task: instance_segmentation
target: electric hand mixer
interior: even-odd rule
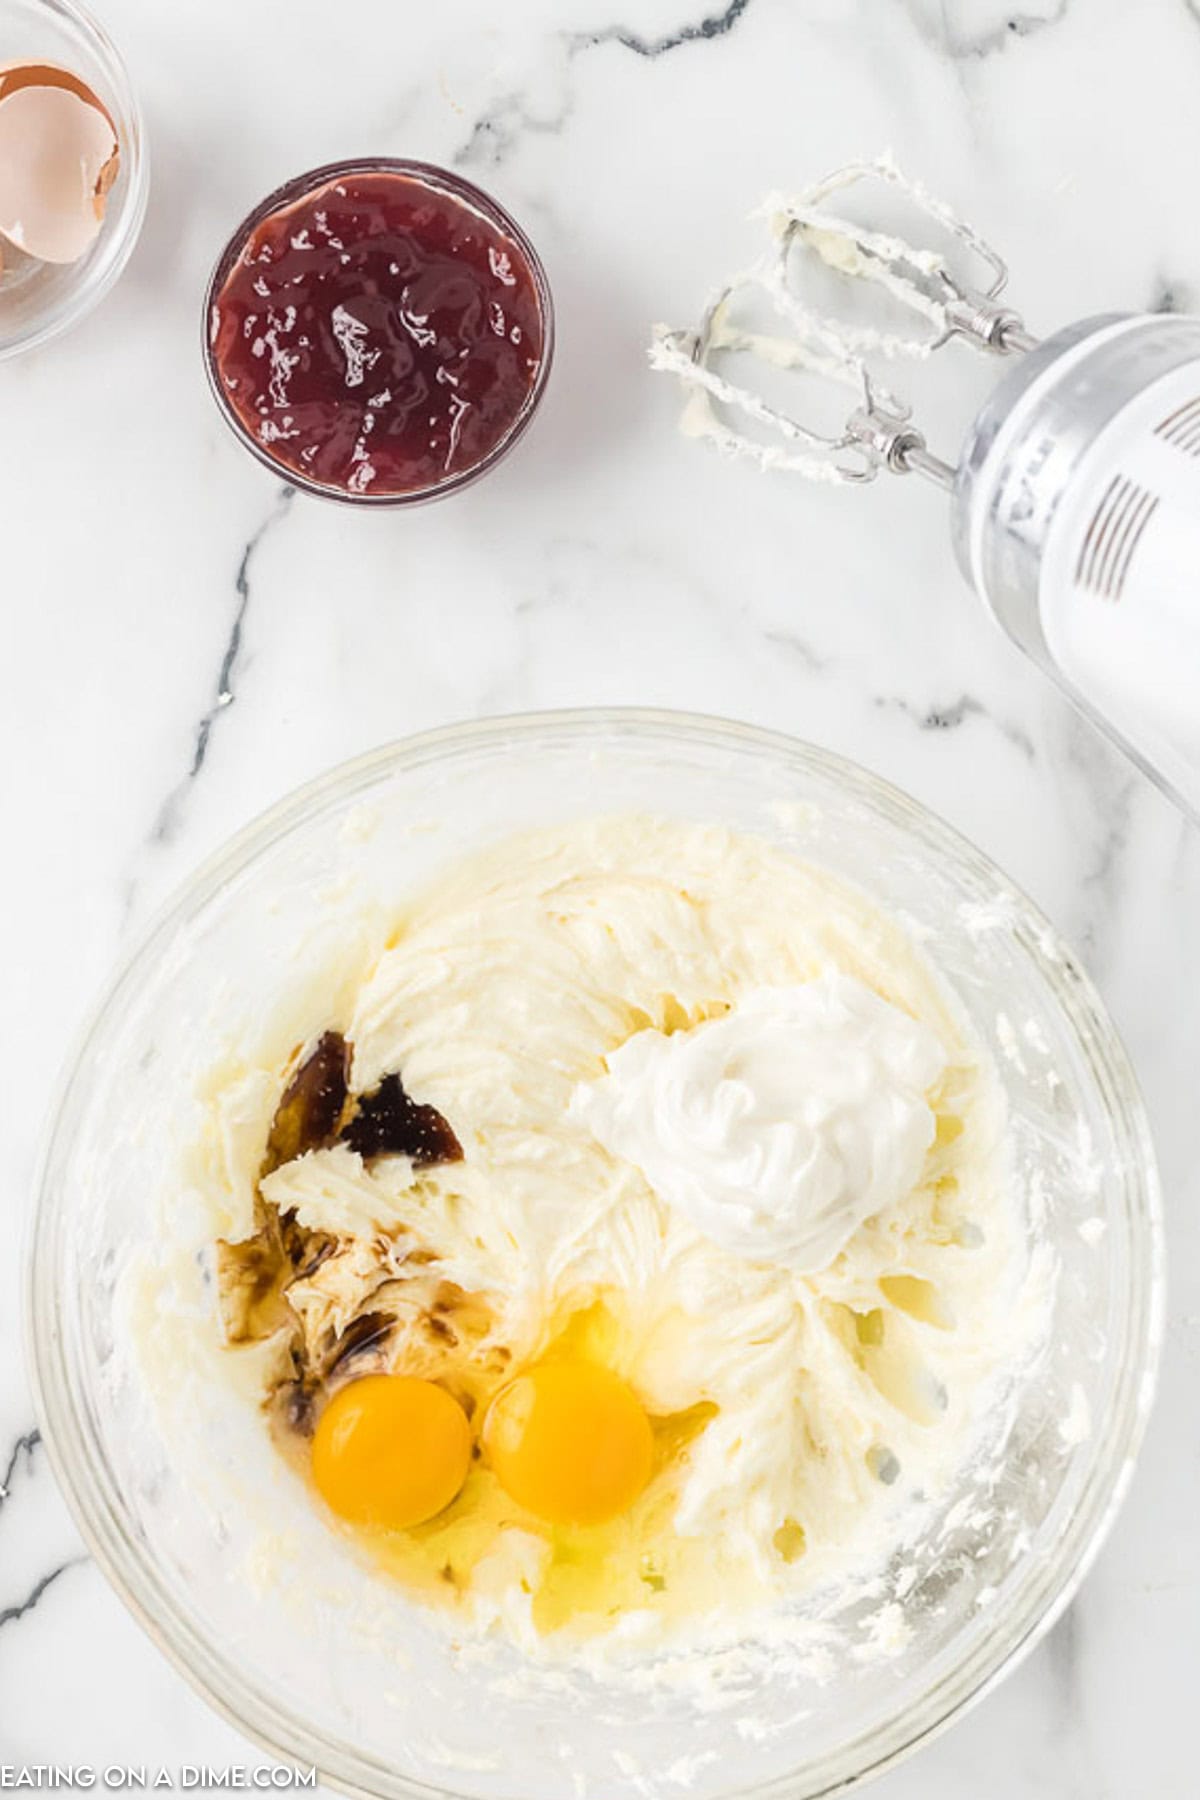
[[[953,542],[962,571],[1004,629],[1194,819],[1200,819],[1200,319],[1160,314],[1108,314],[1075,322],[1039,343],[1001,298],[1008,270],[993,250],[946,207],[884,158],[843,168],[798,196],[766,203],[774,246],[760,264],[724,287],[694,330],[656,329],[651,364],[680,377],[691,391],[683,426],[733,454],[824,481],[862,483],[881,471],[922,474],[951,492]],[[956,337],[1017,360],[974,419],[955,465],[931,453],[905,405],[881,386],[865,360],[928,355]],[[842,428],[824,434],[723,372],[743,354],[840,384],[854,396]],[[983,281],[971,286],[951,272],[947,255],[838,217],[831,204],[873,183],[898,194],[946,240],[982,263]],[[797,259],[807,257],[851,280],[877,284],[914,327],[888,334],[818,310],[800,295]],[[749,298],[768,303],[774,324],[766,333],[738,322]]]

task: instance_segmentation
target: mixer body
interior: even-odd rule
[[[994,391],[972,425],[958,468],[954,492],[954,539],[964,573],[1011,637],[1195,819],[1200,819],[1200,319],[1154,314],[1107,316],[1078,322],[1024,354]]]

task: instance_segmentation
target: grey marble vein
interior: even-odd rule
[[[826,671],[830,665],[830,658],[818,652],[807,639],[792,631],[780,629],[775,629],[764,632],[765,641],[774,648],[782,651],[794,659],[807,671],[814,674]]]
[[[518,89],[499,95],[473,123],[466,140],[453,157],[454,166],[499,166],[528,135],[559,135],[574,111],[574,96],[568,89],[557,111],[542,115],[531,110],[525,95]],[[644,59],[655,59],[685,45],[718,39],[729,34],[749,8],[752,0],[732,0],[723,10],[683,24],[672,31],[650,39],[622,25],[579,31],[560,31],[555,36],[564,49],[568,65],[583,53],[606,44],[615,44]]]
[[[27,1467],[32,1466],[35,1454],[41,1444],[41,1433],[35,1426],[17,1438],[9,1455],[4,1472],[0,1479],[0,1507],[11,1497],[11,1487],[19,1465],[23,1459]]]
[[[1072,936],[1094,975],[1101,972],[1107,961],[1109,938],[1119,918],[1119,903],[1125,879],[1125,859],[1129,849],[1134,804],[1142,779],[1116,752],[1110,741],[1072,708],[1066,721],[1065,767],[1084,792],[1088,809],[1095,823],[1093,849],[1079,877],[1080,913]],[[1078,802],[1072,799],[1071,815],[1078,815]]]
[[[1199,310],[1195,291],[1190,283],[1162,274],[1157,280],[1148,305],[1148,310],[1157,313],[1184,314]]]
[[[731,0],[724,10],[684,24],[674,30],[654,38],[645,37],[623,26],[613,26],[594,31],[575,34],[571,42],[584,48],[607,43],[615,43],[641,57],[654,59],[690,43],[709,41],[727,35],[747,12],[752,0]]]
[[[150,835],[152,843],[169,843],[178,827],[182,805],[191,786],[203,768],[210,748],[215,727],[222,713],[236,701],[236,681],[245,625],[251,602],[250,572],[255,555],[269,533],[289,513],[296,491],[291,485],[285,485],[280,490],[270,512],[246,544],[235,577],[236,602],[232,622],[220,662],[213,701],[201,717],[196,728],[191,763],[184,777],[172,789],[162,804]]]
[[[22,1601],[0,1609],[0,1629],[15,1622],[34,1610],[47,1590],[68,1570],[81,1565],[88,1560],[85,1555],[79,1554],[65,1560],[38,1579]]]
[[[464,144],[454,155],[453,162],[456,167],[499,166],[525,137],[532,135],[559,135],[574,111],[573,97],[568,93],[556,114],[540,116],[530,111],[524,95],[517,90],[500,96],[476,119]]]
[[[1108,959],[1110,933],[1119,914],[1119,902],[1124,883],[1124,862],[1129,846],[1133,800],[1138,778],[1132,774],[1118,786],[1110,786],[1100,810],[1105,824],[1091,864],[1083,875],[1082,886],[1087,906],[1080,939],[1081,947],[1094,972],[1103,968]]]
[[[923,42],[940,53],[957,60],[982,60],[1004,51],[1012,44],[1031,37],[1062,22],[1068,14],[1071,0],[1048,0],[1042,7],[1008,11],[995,24],[974,31],[963,29],[956,21],[954,0],[902,0],[905,8]]]
[[[981,719],[991,724],[1031,762],[1036,758],[1034,741],[1024,729],[1010,722],[997,718],[977,697],[965,693],[946,705],[935,703],[923,708],[899,696],[876,697],[875,704],[882,709],[900,711],[922,731],[945,732],[958,729],[971,719]]]

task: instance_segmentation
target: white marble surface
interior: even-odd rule
[[[370,0],[340,10],[279,0],[164,7],[149,0],[102,0],[149,113],[155,176],[145,236],[119,289],[71,338],[0,372],[0,580],[5,622],[0,813],[5,854],[2,1219],[14,1230],[28,1205],[38,1133],[61,1059],[86,1003],[158,898],[226,834],[302,778],[387,738],[466,716],[572,703],[637,702],[710,710],[796,731],[881,769],[968,832],[1030,891],[1084,955],[1127,1039],[1154,1118],[1168,1199],[1173,1293],[1160,1400],[1134,1491],[1079,1601],[1018,1674],[940,1741],[877,1785],[880,1800],[1183,1800],[1197,1791],[1193,1712],[1200,1668],[1197,1387],[1200,1329],[1200,1171],[1194,1149],[1200,1025],[1200,845],[1170,808],[1081,723],[980,614],[950,563],[941,497],[910,482],[832,495],[721,463],[673,436],[674,393],[642,364],[649,321],[687,321],[717,275],[746,259],[746,209],[763,191],[884,145],[975,217],[1010,253],[1018,294],[1036,328],[1104,307],[1200,304],[1194,173],[1200,162],[1200,6],[1192,0],[859,0],[708,0],[546,0],[420,8]],[[371,149],[457,164],[509,203],[544,251],[557,297],[561,351],[544,412],[523,448],[494,477],[442,507],[369,518],[289,497],[229,439],[206,393],[198,353],[200,288],[225,232],[261,193],[304,166]],[[162,1661],[83,1554],[39,1449],[21,1361],[18,1255],[0,1266],[0,1762],[259,1762]],[[985,376],[962,360],[958,405],[939,395],[946,443]]]

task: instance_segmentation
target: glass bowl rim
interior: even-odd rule
[[[32,0],[39,10],[60,15],[79,31],[112,86],[131,153],[128,174],[128,197],[120,216],[120,234],[114,245],[111,234],[109,251],[94,274],[85,274],[52,309],[9,339],[0,334],[0,363],[41,347],[75,326],[107,296],[125,269],[141,235],[148,203],[150,180],[150,157],[144,116],[124,59],[105,28],[79,0]]]
[[[243,1680],[232,1682],[220,1653],[180,1610],[152,1560],[121,1525],[120,1498],[108,1481],[100,1443],[72,1381],[57,1317],[57,1242],[68,1215],[56,1190],[56,1170],[69,1152],[73,1114],[86,1091],[91,1051],[178,930],[203,912],[228,884],[295,826],[333,804],[346,805],[377,780],[489,745],[499,749],[553,731],[580,740],[614,733],[758,752],[787,767],[829,780],[914,837],[986,878],[992,890],[1015,906],[1020,938],[1073,1030],[1125,1149],[1122,1180],[1133,1250],[1125,1298],[1125,1344],[1112,1405],[1090,1440],[1091,1456],[1078,1502],[1037,1579],[1028,1581],[967,1655],[939,1677],[902,1718],[894,1715],[827,1753],[818,1764],[751,1786],[721,1790],[727,1800],[819,1800],[885,1771],[942,1731],[993,1688],[1036,1644],[1068,1606],[1104,1541],[1129,1486],[1154,1395],[1166,1302],[1161,1190],[1148,1119],[1124,1045],[1093,984],[1043,913],[983,852],[923,803],[848,758],[775,730],[696,713],[637,707],[597,707],[529,712],[453,724],[397,740],[337,765],[288,793],[233,835],[174,889],[102,991],[65,1064],[51,1107],[25,1245],[25,1335],[34,1402],[50,1463],[84,1540],[114,1591],[176,1669],[225,1721],[278,1760],[317,1769],[323,1782],[362,1800],[470,1800],[461,1790],[400,1775],[345,1743],[333,1743]]]
[[[423,160],[385,156],[368,156],[340,159],[309,169],[279,184],[247,213],[229,236],[218,255],[205,288],[201,317],[202,350],[207,383],[223,420],[237,442],[280,481],[309,496],[336,504],[379,510],[434,502],[459,492],[489,472],[518,444],[540,406],[550,375],[555,349],[555,313],[552,291],[542,258],[524,229],[494,196],[455,170]],[[256,441],[228,401],[213,354],[211,320],[218,295],[251,231],[274,213],[342,176],[388,173],[411,177],[429,187],[440,187],[484,215],[517,245],[532,275],[542,330],[542,350],[537,374],[509,428],[483,458],[437,485],[399,493],[350,492],[315,481],[276,459]]]

